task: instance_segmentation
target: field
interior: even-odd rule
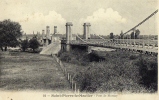
[[[56,62],[51,56],[47,56],[36,54],[31,53],[15,52],[10,52],[8,53],[0,53],[0,91],[9,91],[13,90],[15,91],[19,91],[23,90],[24,91],[29,90],[33,90],[57,91],[69,91],[70,89],[69,83],[68,82],[65,78],[59,67],[59,66]]]
[[[67,70],[73,77],[77,84],[77,88],[82,92],[122,92],[139,93],[155,93],[158,91],[157,86],[157,80],[158,70],[157,65],[158,65],[157,61],[157,57],[155,56],[146,55],[133,52],[124,51],[118,50],[114,51],[98,52],[91,53],[89,54],[86,52],[78,50],[76,50],[69,52],[63,52],[59,53],[59,57],[62,61]],[[41,91],[39,90],[52,91],[71,91],[70,86],[64,75],[61,70],[55,59],[50,56],[46,56],[32,53],[16,52],[9,52],[7,53],[0,53],[0,91],[6,91],[10,90],[19,91],[34,90]]]

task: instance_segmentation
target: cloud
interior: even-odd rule
[[[62,28],[65,28],[65,26],[64,26],[66,22],[66,21],[61,15],[54,11],[50,11],[47,15],[45,15],[42,13],[35,13],[24,16],[26,17],[20,20],[19,21],[22,26],[22,28],[24,31],[25,32],[28,34],[28,33],[32,33],[34,30],[34,32],[39,31],[41,32],[44,28],[45,31],[46,27],[46,26],[50,26],[50,30],[52,34],[54,26],[57,26],[58,28],[58,32],[60,33],[64,33],[64,32],[59,30]]]
[[[107,35],[111,32],[119,33],[122,29],[122,25],[126,24],[127,22],[126,18],[125,18],[122,16],[116,11],[115,11],[111,8],[106,9],[106,10],[102,8],[98,9],[96,12],[95,10],[91,16],[87,16],[86,18],[81,18],[80,23],[88,22],[91,23],[92,27],[91,25],[92,29],[91,27],[92,30],[92,34],[95,34],[97,32],[98,34]],[[94,29],[95,32],[93,32]]]
[[[126,21],[127,20],[120,15],[119,14],[116,10],[115,12],[112,8],[109,8],[106,10],[102,8],[100,9],[98,9],[98,10],[94,12],[92,16],[88,16],[84,21],[94,22],[109,21],[109,23],[114,22],[121,23],[125,23]]]
[[[65,18],[62,17],[61,14],[60,14],[53,10],[48,12],[47,14],[43,12],[35,12],[34,10],[32,11],[27,11],[26,8],[25,3],[21,5],[21,3],[18,3],[14,4],[14,2],[2,2],[3,4],[0,3],[0,7],[1,5],[2,7],[0,10],[2,13],[3,11],[3,16],[0,16],[0,19],[1,21],[5,19],[11,19],[13,21],[19,22],[22,27],[22,31],[23,31],[27,34],[32,34],[34,30],[34,32],[35,34],[38,30],[38,32],[42,32],[43,28],[45,31],[46,27],[46,26],[50,26],[50,30],[52,34],[54,30],[54,26],[56,26],[58,27],[57,30],[59,33],[63,33],[64,35],[65,31],[65,25],[66,21]],[[8,5],[6,8],[7,3]]]

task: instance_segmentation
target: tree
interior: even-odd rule
[[[135,39],[139,39],[139,36],[140,32],[138,28],[136,31],[135,29]]]
[[[21,35],[22,37],[21,26],[18,22],[14,22],[9,19],[8,20],[0,21],[0,47],[3,52],[5,47],[5,51],[7,51],[7,47],[17,47],[15,46],[19,45],[19,41],[17,40]]]
[[[114,37],[113,33],[111,31],[110,35],[110,39],[113,39]]]
[[[135,35],[133,31],[131,34],[131,39],[134,39],[135,38],[134,34]]]
[[[120,39],[123,39],[124,35],[122,30],[120,34]]]
[[[36,50],[39,46],[40,45],[36,37],[33,37],[29,42],[29,47],[33,49],[33,52],[35,52],[35,48]]]
[[[29,47],[29,43],[27,39],[26,40],[22,40],[21,45],[22,50],[24,51]]]

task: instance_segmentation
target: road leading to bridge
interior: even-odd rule
[[[37,54],[27,53],[12,53],[10,54],[2,54],[0,58],[1,63],[0,64],[1,73],[0,74],[0,91],[9,90],[24,90],[22,91],[29,90],[34,90],[56,91],[70,91],[70,86],[68,82],[65,78],[59,66],[55,60],[51,57],[49,56],[45,56]]]

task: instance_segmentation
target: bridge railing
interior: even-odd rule
[[[158,40],[151,40],[137,39],[116,39],[115,42],[119,44],[130,44],[135,45],[133,44],[138,45],[142,45],[149,46],[147,45],[154,46],[158,47]]]
[[[141,39],[143,40],[139,39],[117,39],[113,40],[107,39],[108,40],[94,39],[90,39],[88,40],[83,40],[87,42],[85,42],[78,40],[72,40],[71,43],[74,44],[88,44],[86,43],[91,44],[106,44],[104,43],[109,44],[113,43],[116,44],[124,44],[127,45],[125,44],[130,45],[138,45],[149,46],[153,46],[158,47],[158,41],[156,40],[148,40],[150,41],[145,40]]]
[[[124,48],[129,48],[138,50],[142,49],[140,50],[146,50],[151,51],[151,50],[155,52],[157,52],[158,48],[157,40],[151,40],[148,42],[147,40],[133,39],[125,40],[127,39],[120,39],[112,40],[108,39],[107,41],[103,41],[103,40],[98,41],[94,39],[92,40],[87,41],[89,42],[85,42],[78,40],[79,41],[75,40],[74,40],[70,42],[71,44],[82,45],[98,46],[103,47],[109,47]]]

